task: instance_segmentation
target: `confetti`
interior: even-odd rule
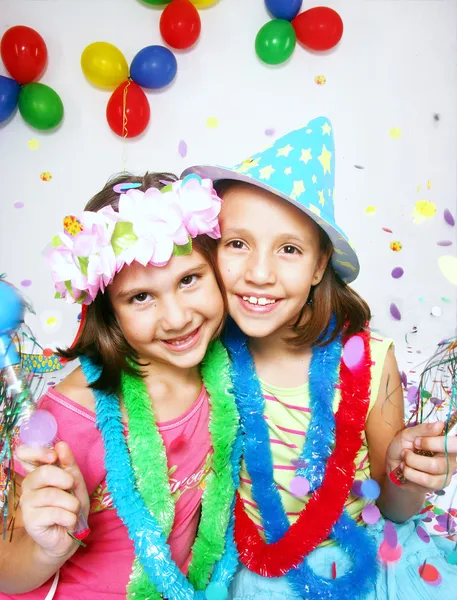
[[[46,310],[41,313],[40,318],[41,325],[44,332],[49,333],[54,333],[58,331],[62,326],[63,322],[63,318],[62,314],[58,311],[54,310]]]
[[[434,306],[431,310],[431,315],[435,317],[440,317],[442,313],[442,309],[440,307],[436,306]]]
[[[213,129],[217,128],[219,124],[218,119],[215,117],[209,117],[206,122],[207,127]]]
[[[444,302],[448,303],[452,301],[450,298],[446,297],[442,296],[444,297],[441,297],[441,300]]]
[[[399,309],[395,303],[391,303],[390,306],[390,313],[392,317],[396,320],[401,320],[401,314]]]
[[[113,190],[114,192],[119,194],[126,193],[129,189],[133,189],[138,188],[142,186],[142,183],[138,182],[132,183],[134,182],[123,182],[125,183],[121,183],[114,185]]]
[[[360,170],[364,170],[364,166],[358,165],[354,165],[355,168]]]
[[[178,147],[178,152],[180,156],[180,157],[184,158],[187,156],[188,148],[187,144],[184,140],[180,140]]]
[[[402,132],[400,128],[398,127],[394,127],[390,129],[389,133],[390,137],[394,139],[398,139],[402,136]]]
[[[310,487],[309,481],[305,477],[299,476],[295,476],[291,481],[290,486],[290,490],[293,495],[299,497],[303,497],[307,495],[309,491]]]
[[[441,272],[446,279],[452,284],[457,286],[457,257],[450,255],[446,255],[438,258],[438,264]]]
[[[326,77],[323,75],[316,75],[314,79],[315,83],[318,85],[325,85],[326,81]]]
[[[371,479],[366,479],[368,480],[363,481],[361,485],[361,491],[364,498],[371,500],[375,500],[379,497],[380,491],[380,486],[375,480]]]
[[[47,182],[51,180],[52,178],[52,176],[50,172],[42,172],[40,175],[40,179],[43,181]]]
[[[430,541],[430,537],[428,533],[425,528],[423,528],[420,524],[418,527],[417,525],[416,531],[419,538],[425,543],[429,543]]]
[[[37,150],[40,148],[40,144],[39,140],[35,138],[31,138],[28,142],[28,148],[33,151]]]
[[[412,386],[408,388],[407,395],[407,400],[410,405],[416,404],[418,399],[418,387],[416,386]]]
[[[54,351],[50,348],[45,348],[42,353],[44,357],[49,357],[53,355],[54,353]]]
[[[24,207],[24,203],[19,201],[17,202],[15,202],[14,205],[15,208],[19,209]]]
[[[451,226],[454,226],[455,224],[455,220],[451,212],[447,209],[445,209],[443,215],[445,222]]]
[[[333,562],[332,565],[332,579],[336,579],[337,575],[337,571],[336,562]]]
[[[21,285],[24,287],[29,287],[32,283],[32,281],[27,279],[22,281],[21,280]]]
[[[441,584],[442,578],[436,567],[430,564],[426,564],[424,561],[424,564],[419,567],[418,571],[421,578],[427,583],[432,586],[437,586]]]
[[[399,267],[397,267],[392,270],[391,275],[393,278],[398,279],[402,277],[404,273],[404,272],[403,268]]]
[[[400,241],[392,241],[390,244],[391,251],[398,252],[402,250],[402,245]]]
[[[360,497],[362,497],[361,487],[362,483],[362,481],[360,480],[355,480],[352,486],[351,491],[353,495]]]
[[[368,206],[366,209],[366,213],[369,214],[373,214],[377,211],[376,210],[375,206]]]
[[[391,234],[392,233],[393,233],[391,229],[384,227],[382,227],[382,230],[386,232]]]
[[[405,372],[403,371],[402,370],[400,376],[402,384],[405,389],[407,388],[407,377]]]
[[[450,240],[442,240],[437,242],[437,245],[447,247],[445,246],[450,246],[454,243]]]
[[[352,336],[344,346],[343,354],[342,359],[348,368],[348,369],[352,370],[358,367],[364,355],[364,350],[363,341],[361,337],[356,335],[357,336]]]
[[[398,538],[397,531],[394,524],[390,520],[386,520],[384,527],[384,540],[389,547],[393,549],[397,548],[398,542]]]
[[[369,504],[363,508],[362,513],[362,517],[366,524],[372,525],[378,522],[380,518],[381,514],[378,508],[375,504]]]
[[[402,554],[402,546],[397,544],[396,548],[392,548],[384,541],[380,544],[379,552],[379,556],[384,563],[395,562],[401,558]]]
[[[274,135],[275,135],[275,129],[271,128],[266,128],[264,132],[266,136],[270,137]]]
[[[430,181],[428,181],[427,184],[427,189],[430,190],[432,186],[432,182]]]
[[[413,220],[415,224],[419,224],[423,222],[428,218],[433,217],[436,213],[436,206],[434,203],[427,200],[421,200],[416,202],[414,211],[412,214]]]

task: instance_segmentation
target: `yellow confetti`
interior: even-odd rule
[[[398,252],[402,250],[402,245],[400,241],[392,241],[390,244],[391,251]]]
[[[52,176],[50,172],[42,172],[40,175],[40,179],[43,181],[47,182],[51,180],[52,178]]]
[[[28,142],[28,146],[30,150],[38,150],[40,146],[40,144],[39,140],[35,138],[31,138]]]
[[[453,285],[457,286],[457,257],[450,255],[445,255],[438,258],[438,264],[441,272],[448,281]]]
[[[416,190],[418,194],[420,192],[421,186],[422,185],[418,185],[417,190]]]
[[[54,317],[50,317],[46,319],[46,323],[47,325],[52,327],[52,326],[56,325],[57,321],[58,320]]]
[[[413,220],[415,224],[419,224],[423,222],[428,218],[430,218],[434,216],[436,212],[436,205],[432,202],[425,200],[421,200],[416,202],[415,209],[412,214]]]
[[[373,214],[377,211],[376,210],[375,206],[368,206],[366,209],[366,214]]]
[[[314,79],[315,83],[318,85],[325,85],[326,81],[326,77],[323,75],[316,75]]]
[[[218,119],[215,117],[209,117],[206,122],[207,127],[213,129],[217,128],[219,124]]]
[[[428,181],[427,184],[427,189],[430,190],[432,186],[432,182],[430,181]]]
[[[402,136],[402,132],[400,128],[398,127],[394,127],[390,129],[389,135],[394,139],[398,139]]]

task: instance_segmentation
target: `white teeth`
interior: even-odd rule
[[[259,297],[259,298],[252,296],[248,297],[246,296],[242,296],[243,300],[249,302],[250,304],[257,305],[265,306],[266,305],[273,304],[277,301],[273,299],[268,299],[263,297]]]

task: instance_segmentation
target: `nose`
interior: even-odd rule
[[[163,300],[163,304],[160,324],[163,331],[168,333],[173,332],[180,333],[191,323],[193,315],[191,308],[187,305],[185,299],[174,296]]]
[[[276,273],[274,263],[274,258],[266,251],[257,250],[257,251],[251,253],[248,259],[247,268],[245,272],[245,280],[259,286],[276,283]]]

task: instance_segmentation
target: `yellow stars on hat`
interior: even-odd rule
[[[319,208],[312,204],[310,204],[308,208],[309,208],[309,210],[318,216],[320,216],[320,210]]]
[[[312,160],[311,149],[312,148],[307,148],[309,149],[302,149],[301,152],[301,156],[299,160],[307,164],[309,160]]]
[[[259,170],[259,178],[268,180],[270,177],[275,171],[275,169],[270,165],[267,166],[260,169]]]
[[[293,188],[291,194],[291,198],[295,200],[296,199],[303,193],[306,191],[304,184],[302,180],[298,180],[300,181],[294,181]]]
[[[331,128],[328,122],[327,122],[322,126],[322,135],[330,135],[331,131]]]
[[[316,175],[313,175],[312,178],[312,183],[316,184],[315,183],[317,182],[317,178]]]
[[[319,192],[318,190],[319,201],[319,205],[320,203],[323,207],[325,204],[324,192],[325,191],[321,190]]]
[[[290,167],[288,167],[284,169],[284,174],[286,175],[290,175],[292,172],[292,168]]]
[[[260,162],[261,158],[252,159],[254,158],[250,158],[245,160],[241,163],[241,165],[234,169],[237,172],[241,173],[245,173],[249,171],[249,170],[258,166]]]
[[[276,157],[285,156],[283,157],[288,157],[289,153],[294,149],[290,144],[288,144],[282,148],[279,148],[277,152]]]
[[[325,143],[322,148],[322,152],[318,159],[321,163],[323,168],[324,174],[324,176],[327,172],[330,173],[331,171],[330,165],[331,161],[332,153],[326,148]]]

